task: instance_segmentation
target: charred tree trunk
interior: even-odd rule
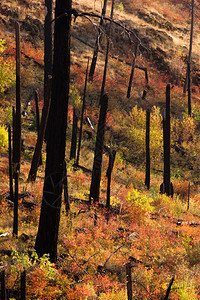
[[[130,98],[131,90],[131,89],[133,78],[135,67],[137,54],[138,48],[138,42],[135,47],[135,50],[133,62],[130,76],[128,89],[127,92],[127,98]],[[146,76],[146,73],[145,74]]]
[[[53,51],[52,42],[52,0],[45,0],[45,13],[44,32],[44,102],[48,101],[47,96],[48,98],[48,76],[51,76],[52,74]],[[46,130],[44,138],[46,143],[47,132],[48,130],[48,119],[47,121]]]
[[[187,69],[186,76],[184,85],[183,92],[185,95],[188,85],[188,80],[190,80],[189,78],[190,74],[190,70],[191,58],[192,51],[193,35],[194,19],[194,0],[191,0],[191,24],[190,37],[189,54],[188,53]],[[190,116],[189,112],[189,108],[188,111],[188,113]]]
[[[15,186],[14,203],[14,212],[13,229],[13,236],[17,238],[18,236],[18,189],[19,191],[18,185],[19,175],[19,171],[17,170],[14,175],[15,182]]]
[[[66,212],[67,214],[70,209],[70,205],[68,191],[68,185],[67,172],[67,168],[66,161],[64,161],[64,170],[63,183],[64,195],[64,199]]]
[[[46,126],[48,118],[49,110],[51,99],[51,76],[49,76],[48,81],[47,92],[48,90],[47,97],[45,100],[43,109],[42,113],[41,122],[36,145],[33,157],[31,167],[28,178],[28,181],[30,181],[34,182],[36,179],[37,171],[40,163],[41,153],[44,137],[46,129]]]
[[[110,153],[109,154],[109,164],[106,175],[107,177],[107,193],[106,208],[110,208],[110,190],[111,180],[111,176],[114,164],[116,153],[116,151],[115,150]]]
[[[76,110],[74,106],[73,109],[73,125],[72,130],[71,145],[70,156],[70,160],[75,159],[76,157],[76,153],[77,137],[77,119]]]
[[[192,111],[191,102],[191,71],[190,66],[191,68],[191,64],[192,63],[188,62],[188,114],[191,118]]]
[[[39,136],[40,125],[40,121],[39,106],[39,96],[37,91],[35,91],[35,98],[36,114],[36,120],[37,132],[38,136],[37,139]],[[39,165],[42,165],[42,154],[40,154],[40,158]]]
[[[127,263],[126,266],[126,270],[127,286],[127,294],[128,300],[132,300],[132,283],[131,268],[131,263]]]
[[[18,22],[15,22],[16,38],[16,111],[14,121],[14,126],[15,130],[14,131],[14,135],[15,147],[13,155],[14,168],[14,172],[19,170],[20,169],[21,151],[21,58],[20,37],[20,27]]]
[[[170,178],[170,84],[167,84],[166,91],[166,110],[163,116],[163,129],[164,149],[164,181],[162,185],[161,186],[161,192],[165,193],[169,196],[173,196],[173,187]]]
[[[1,286],[1,298],[2,300],[6,300],[6,294],[5,279],[5,270],[2,270],[0,274]]]
[[[166,292],[166,294],[163,300],[168,300],[172,285],[174,281],[175,277],[174,275],[170,281],[168,288]]]
[[[109,26],[109,31],[107,39],[107,43],[106,52],[105,60],[104,71],[102,84],[100,98],[100,103],[98,104],[101,104],[101,100],[104,94],[106,80],[107,68],[108,62],[108,58],[110,43],[109,39],[111,34],[112,23],[110,23]],[[110,17],[111,21],[113,18],[114,6],[115,0],[112,0],[112,4]]]
[[[84,91],[82,107],[81,118],[79,134],[79,138],[77,154],[76,164],[78,167],[80,154],[81,143],[82,135],[83,119],[85,107],[86,96],[87,84],[88,71],[89,63],[89,58],[88,60],[85,79]]]
[[[55,15],[54,46],[53,74],[52,79],[52,92],[47,135],[47,152],[45,176],[43,191],[43,195],[41,211],[39,224],[35,247],[37,254],[41,256],[46,253],[49,253],[51,262],[55,262],[57,259],[57,247],[58,233],[60,218],[61,201],[63,186],[63,175],[65,154],[66,138],[67,117],[68,109],[69,84],[70,80],[70,38],[71,16],[72,0],[57,0],[56,3]],[[61,15],[65,15],[61,18],[56,18]],[[66,12],[70,12],[67,15]]]
[[[21,300],[26,300],[26,271],[24,270],[21,274],[21,284],[20,288],[21,292]]]
[[[95,47],[93,55],[93,59],[92,60],[90,69],[89,74],[89,80],[92,81],[93,79],[94,74],[97,60],[99,49],[99,41],[101,33],[100,27],[98,30],[95,46]],[[107,0],[104,0],[104,3],[102,11],[102,18],[101,18],[99,27],[103,25],[103,18],[105,17],[107,2]]]
[[[95,150],[94,161],[93,165],[92,178],[90,189],[90,198],[89,196],[90,201],[98,202],[99,200],[100,187],[101,175],[101,171],[102,159],[104,144],[104,138],[105,126],[106,118],[108,103],[108,96],[105,94],[102,99],[102,101],[100,111],[97,133]]]
[[[20,26],[18,22],[15,22],[16,44],[16,112],[15,114],[13,110],[14,122],[14,142],[13,149],[14,147],[13,156],[14,175],[15,187],[14,208],[13,233],[13,236],[18,237],[18,191],[19,187],[18,184],[20,167],[21,153],[21,58],[20,37]]]
[[[146,169],[145,184],[149,190],[150,186],[150,112],[149,108],[146,112]]]
[[[45,0],[45,13],[44,32],[44,99],[45,101],[48,96],[48,91],[47,93],[48,87],[47,89],[48,81],[48,76],[51,75],[52,75],[52,22],[51,24],[52,18],[52,0]]]
[[[13,187],[13,173],[12,156],[12,139],[11,128],[10,124],[8,128],[8,132],[9,148],[9,192],[10,190],[9,194],[10,194],[9,196],[10,200],[14,202]]]

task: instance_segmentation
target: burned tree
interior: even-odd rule
[[[135,46],[135,51],[133,60],[131,72],[129,82],[127,93],[127,98],[130,98],[131,89],[134,73],[136,63],[136,59],[139,45],[138,42]]]
[[[57,242],[60,217],[61,201],[63,186],[63,178],[65,163],[64,164],[65,155],[66,133],[68,106],[69,85],[70,77],[70,38],[71,16],[71,0],[57,0],[56,2],[55,17],[56,15],[54,34],[54,58],[52,80],[52,92],[47,135],[47,153],[44,185],[43,190],[43,195],[40,218],[37,236],[35,246],[36,251],[40,257],[47,252],[50,256],[50,260],[54,263],[57,259]],[[60,18],[61,14],[64,17]]]
[[[18,235],[18,183],[20,167],[21,155],[21,57],[20,36],[20,26],[18,22],[15,22],[16,44],[16,112],[13,111],[13,125],[14,129],[13,144],[13,156],[14,176],[15,186],[14,207],[14,212],[13,231],[13,235],[17,237]]]
[[[40,162],[41,156],[41,152],[44,138],[46,127],[49,111],[51,92],[51,76],[49,76],[48,79],[47,92],[47,96],[45,100],[44,101],[44,105],[42,113],[41,122],[38,134],[38,136],[34,153],[32,161],[31,167],[28,178],[28,181],[35,181],[36,179],[37,172]]]
[[[163,136],[164,144],[163,142],[164,148],[164,175],[163,182],[161,185],[160,190],[162,193],[166,193],[169,196],[173,196],[173,186],[171,182],[170,169],[170,149],[171,145],[170,140],[170,114],[170,84],[167,84],[166,91],[166,110],[164,111],[163,118]]]
[[[81,145],[82,133],[83,122],[83,118],[85,107],[86,95],[87,85],[88,69],[89,64],[89,60],[88,58],[88,62],[87,64],[85,80],[84,91],[82,107],[81,118],[79,134],[79,138],[77,154],[76,164],[78,167],[79,162],[80,152]]]
[[[101,33],[101,32],[100,28],[103,25],[103,21],[106,13],[107,0],[104,0],[104,3],[101,16],[100,23],[100,27],[99,26],[97,36],[96,38],[95,47],[93,55],[93,59],[92,60],[90,69],[89,74],[89,79],[92,80],[93,80],[94,73],[96,65],[99,49],[99,41]]]
[[[112,25],[112,21],[109,25],[109,31],[107,39],[106,53],[105,60],[104,71],[102,84],[100,98],[100,103],[101,105],[101,100],[104,94],[105,85],[106,81],[107,68],[108,62],[108,58],[110,43],[109,39],[110,39]],[[113,18],[114,6],[115,0],[112,0],[112,5],[111,10],[110,17],[111,21]]]
[[[145,180],[145,184],[149,190],[150,186],[150,111],[149,108],[146,112],[146,171]]]
[[[76,109],[77,108],[73,107],[73,121],[72,130],[71,145],[70,156],[70,160],[75,159],[76,157],[76,152],[77,136],[77,118]]]
[[[101,173],[102,158],[104,145],[104,136],[105,128],[106,116],[108,104],[108,97],[106,93],[102,98],[100,112],[98,125],[96,141],[95,150],[94,161],[93,165],[92,178],[90,189],[90,203],[93,199],[94,202],[98,202],[99,200],[100,189]]]

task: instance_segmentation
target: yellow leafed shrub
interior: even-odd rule
[[[7,131],[4,126],[0,125],[0,149],[2,149],[6,147],[8,147],[8,135]]]

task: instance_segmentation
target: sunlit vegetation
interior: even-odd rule
[[[187,95],[183,95],[183,87],[186,69],[186,47],[188,36],[190,12],[189,7],[190,1],[158,1],[142,0],[130,1],[116,1],[116,19],[124,21],[137,31],[145,47],[140,49],[137,65],[147,68],[150,82],[146,82],[144,72],[136,67],[130,100],[126,96],[131,66],[124,62],[132,63],[133,56],[131,46],[126,44],[128,39],[123,33],[115,31],[110,51],[113,56],[123,59],[123,62],[110,57],[105,90],[108,94],[109,100],[106,124],[105,145],[117,151],[112,175],[111,190],[111,209],[105,209],[106,200],[108,157],[107,152],[103,153],[102,175],[100,191],[100,205],[96,204],[88,208],[88,202],[95,143],[99,109],[98,105],[103,73],[104,55],[100,54],[93,82],[88,82],[86,98],[86,109],[84,113],[83,134],[80,156],[80,164],[89,170],[84,170],[74,167],[74,161],[69,161],[74,105],[77,111],[79,128],[87,57],[92,55],[92,49],[88,48],[72,37],[72,59],[66,154],[70,211],[66,213],[63,199],[58,241],[58,259],[55,264],[51,263],[47,254],[39,258],[34,250],[43,190],[45,163],[45,144],[42,151],[43,164],[39,168],[35,183],[26,182],[37,138],[36,113],[34,98],[28,99],[36,88],[39,94],[39,112],[42,113],[43,103],[43,50],[42,42],[38,35],[32,36],[23,29],[22,42],[22,111],[27,112],[22,117],[22,132],[23,144],[19,184],[21,197],[19,201],[19,239],[12,236],[13,220],[13,206],[9,199],[8,138],[8,125],[12,125],[12,107],[15,97],[15,61],[14,30],[10,24],[7,32],[1,33],[0,44],[0,243],[0,267],[6,271],[6,288],[10,290],[20,290],[20,273],[25,269],[27,273],[27,299],[112,300],[127,300],[126,271],[126,262],[132,262],[132,277],[133,299],[155,300],[164,299],[171,278],[175,275],[169,299],[194,300],[200,299],[200,190],[199,186],[200,148],[199,138],[200,112],[198,70],[198,42],[194,43],[194,64],[192,94],[192,117],[187,114]],[[160,193],[160,186],[163,181],[163,113],[165,105],[165,87],[169,81],[171,85],[171,174],[174,191],[173,198]],[[149,191],[145,186],[145,149],[146,109],[150,109],[151,184]],[[87,20],[78,19],[73,25],[73,31],[86,40],[94,44],[94,35],[96,31]],[[23,4],[16,0],[17,4],[33,18],[37,17],[43,22],[43,5],[41,1],[27,1]],[[76,8],[101,11],[102,5],[101,1],[87,1],[81,0],[74,4]],[[199,9],[195,15],[197,27],[199,26]],[[88,117],[94,127],[93,132],[85,118]],[[101,49],[105,49],[105,40],[102,36]],[[12,1],[8,1],[11,13],[13,8]],[[147,93],[146,98],[142,97],[144,89]],[[149,40],[145,40],[148,32]],[[92,131],[91,137],[87,132]]]

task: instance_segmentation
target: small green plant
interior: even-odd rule
[[[0,125],[0,149],[2,149],[8,147],[8,133],[6,129],[3,125]]]
[[[192,282],[193,281],[188,279],[190,278],[186,278],[183,282],[180,282],[176,283],[175,281],[174,288],[173,286],[172,290],[177,290],[177,294],[179,298],[177,299],[182,300],[186,300],[190,299],[191,300],[195,300],[197,299],[197,295],[195,289],[194,283]]]
[[[15,75],[14,71],[15,69],[13,60],[9,59],[5,59],[2,55],[6,48],[6,42],[4,39],[0,39],[0,93],[4,93],[6,89],[7,89],[15,83]]]
[[[82,103],[80,94],[75,84],[73,84],[70,88],[69,94],[70,104],[75,106],[77,110],[78,109],[80,112],[82,105]]]
[[[124,6],[122,2],[118,2],[120,3],[116,4],[116,9],[120,11],[121,12],[125,11],[124,10]]]
[[[145,194],[143,194],[136,189],[133,189],[132,191],[128,193],[127,198],[127,200],[134,204],[135,206],[139,206],[144,211],[152,213],[154,211],[154,207],[150,204],[154,201],[151,197],[149,197]]]
[[[4,39],[0,39],[0,53],[4,52],[6,48],[6,40]]]

